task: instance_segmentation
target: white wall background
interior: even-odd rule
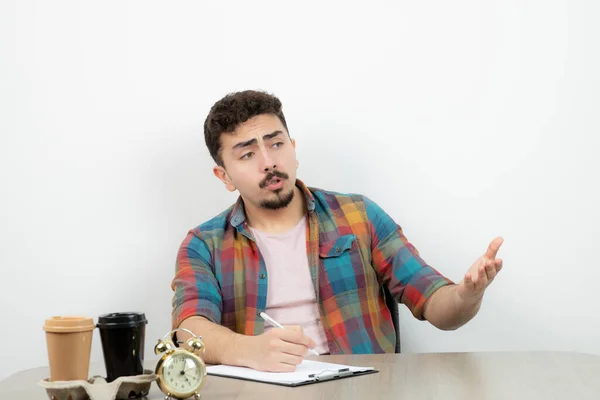
[[[2,0],[0,6],[0,334],[4,362],[0,363],[0,379],[18,370],[47,364],[43,319],[56,314],[83,314],[95,317],[104,312],[143,310],[149,319],[146,356],[152,358],[152,345],[170,329],[171,282],[176,251],[187,230],[213,216],[234,201],[211,174],[212,163],[203,142],[202,125],[211,104],[229,91],[262,87],[282,98],[292,135],[298,140],[301,178],[311,185],[346,192],[362,192],[380,203],[400,224],[427,261],[457,281],[497,234],[504,236],[505,268],[488,292],[479,317],[457,332],[441,332],[401,311],[405,352],[536,350],[580,351],[600,354],[600,302],[597,289],[600,273],[597,250],[600,239],[599,139],[600,75],[600,3],[593,0],[552,0],[332,2],[163,2]],[[100,341],[96,331],[92,360],[102,360]]]

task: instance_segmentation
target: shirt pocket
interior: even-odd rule
[[[364,288],[364,270],[363,265],[355,234],[341,236],[331,241],[319,243],[319,256],[321,267],[321,275],[320,279],[321,283],[328,282],[326,290],[320,291],[328,297],[338,297],[347,294],[354,293]],[[325,281],[321,280],[325,277]],[[321,289],[325,289],[322,285]]]

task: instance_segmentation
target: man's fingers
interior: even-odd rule
[[[485,286],[487,279],[486,267],[486,263],[484,261],[483,265],[480,266],[478,270],[478,276],[476,284],[477,287],[480,287]]]
[[[303,330],[302,326],[298,325],[291,325],[289,326],[285,326],[286,329],[294,330],[295,331],[301,333],[304,338],[308,338],[308,342],[306,342],[302,339],[300,339],[301,341],[300,342],[309,348],[314,348],[316,345],[314,341],[310,338],[303,334]]]
[[[490,259],[485,256],[479,258],[465,275],[462,284],[464,289],[470,292],[477,292],[485,290],[489,284],[493,281],[498,272],[502,269],[502,259]],[[501,244],[501,238],[497,238],[490,246],[491,248],[497,245],[495,250],[497,253],[497,249]]]
[[[496,274],[496,270],[495,263],[493,260],[489,260],[486,262],[485,271],[486,274],[488,281],[492,281]]]
[[[313,340],[307,336],[303,334],[301,330],[282,329],[279,337],[283,340],[290,343],[299,344],[309,348],[314,348],[315,344]]]
[[[495,265],[496,273],[500,271],[502,268],[503,264],[503,260],[501,259],[496,259],[495,261]]]
[[[466,288],[470,290],[473,290],[475,287],[475,285],[472,279],[471,273],[469,272],[467,272],[464,278],[464,283]]]
[[[287,353],[291,355],[302,357],[308,355],[308,349],[305,345],[288,342],[284,341],[280,348],[280,352]]]
[[[485,265],[485,259],[486,258],[482,257],[481,258],[477,260],[475,264],[471,268],[469,272],[470,272],[471,281],[476,285],[479,280],[479,272],[481,267]]]
[[[476,273],[472,275],[472,280],[475,285],[476,286],[480,286],[482,281],[486,278],[486,259],[482,257],[477,264]]]
[[[282,353],[281,355],[280,362],[286,364],[287,364],[295,366],[299,365],[303,360],[303,356],[293,355],[295,354]]]
[[[496,256],[499,249],[503,242],[503,238],[501,237],[496,237],[490,244],[484,256],[485,257],[489,259],[495,259]]]

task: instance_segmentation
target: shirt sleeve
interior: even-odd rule
[[[185,319],[194,316],[202,316],[215,323],[220,324],[222,312],[222,297],[219,285],[211,265],[211,253],[206,243],[192,232],[190,231],[181,245],[177,254],[175,276],[171,283],[171,287],[174,293],[172,303],[172,325],[173,329],[177,328]]]
[[[372,261],[380,282],[388,287],[390,292],[398,302],[405,304],[417,319],[424,320],[423,307],[428,298],[438,289],[453,282],[425,262],[420,256],[418,251],[407,239],[403,233],[402,228],[372,200],[365,198],[365,204],[370,226],[371,240]]]

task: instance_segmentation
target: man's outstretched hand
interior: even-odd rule
[[[496,257],[499,250],[503,242],[503,237],[496,237],[490,244],[484,255],[477,260],[469,269],[460,283],[457,288],[457,293],[463,300],[468,302],[480,300],[483,296],[485,290],[490,284],[498,273],[502,268],[502,260]]]

